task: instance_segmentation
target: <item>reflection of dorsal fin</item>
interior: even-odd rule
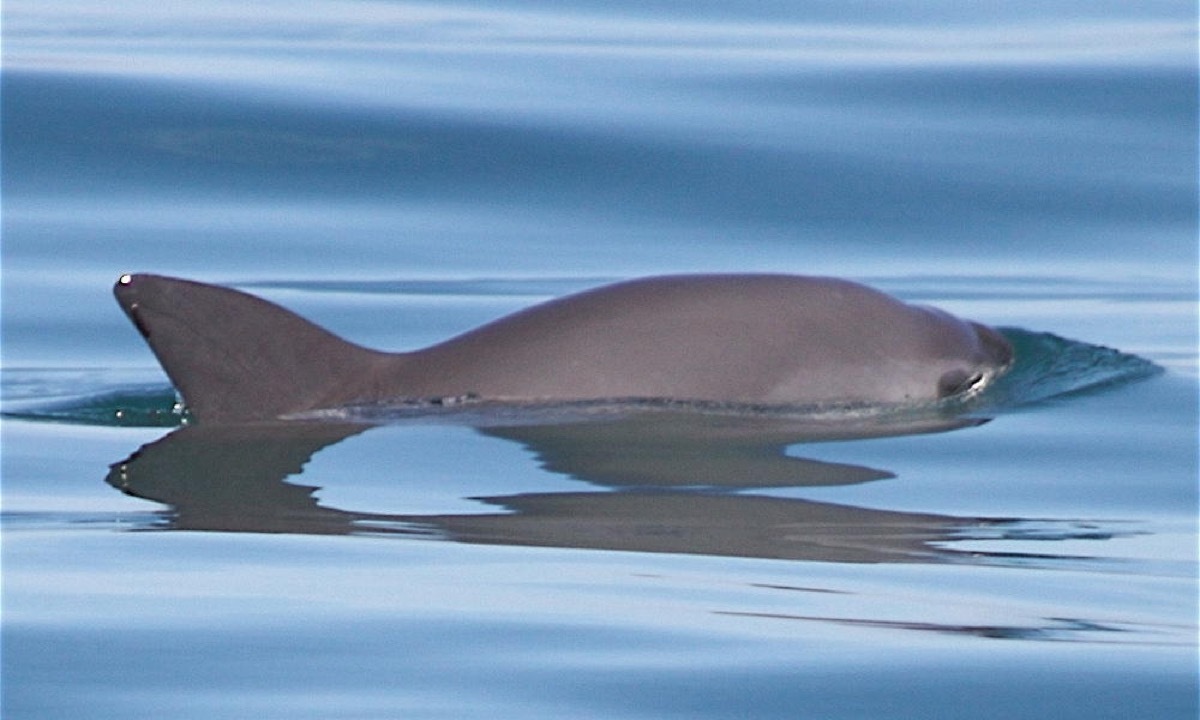
[[[231,422],[274,418],[282,415],[366,399],[378,367],[401,361],[402,356],[376,352],[347,342],[279,306],[235,290],[154,275],[124,275],[113,288],[118,301],[145,338],[194,417],[201,421]]]
[[[300,474],[311,457],[321,449],[367,429],[361,426],[326,423],[286,422],[241,425],[203,424],[185,427],[144,446],[126,460],[113,464],[105,481],[128,495],[171,505],[173,512],[171,527],[178,529],[328,534],[352,532],[352,522],[359,515],[320,506],[314,496],[315,488],[284,480]]]

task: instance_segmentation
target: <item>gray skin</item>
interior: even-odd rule
[[[925,403],[977,391],[1012,364],[1012,347],[998,332],[933,308],[911,305],[859,284],[840,279],[783,275],[709,275],[654,277],[609,285],[528,308],[426,349],[400,353],[377,352],[349,343],[276,305],[236,290],[155,275],[124,275],[113,288],[119,304],[138,327],[193,414],[201,422],[247,422],[361,402],[474,395],[484,399],[513,402],[648,398],[783,405]]]

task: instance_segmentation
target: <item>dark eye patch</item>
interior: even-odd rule
[[[965,370],[957,369],[946,372],[938,380],[938,398],[946,398],[961,394],[971,389],[984,379],[982,373],[971,373]]]

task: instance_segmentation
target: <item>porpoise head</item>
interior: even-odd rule
[[[943,372],[938,380],[938,397],[943,399],[961,396],[971,396],[980,392],[996,378],[1005,373],[1013,364],[1014,354],[1012,346],[1004,336],[992,328],[982,324],[968,321],[967,325],[975,333],[978,349],[968,357],[961,367],[954,367]]]

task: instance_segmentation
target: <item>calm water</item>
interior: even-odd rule
[[[963,3],[403,3],[399,2],[198,3],[5,2],[3,21],[3,717],[447,717],[1194,718],[1197,714],[1197,136],[1194,8],[1175,3],[1006,3],[988,11]],[[108,293],[120,272],[150,271],[236,285],[284,304],[362,344],[395,350],[422,346],[541,299],[635,275],[700,270],[818,273],[845,276],[1009,330],[1025,347],[1016,375],[956,431],[837,441],[763,421],[678,415],[563,423],[560,418],[399,417],[367,429],[332,422],[234,433],[179,422],[165,378]],[[724,421],[749,430],[731,442]]]

